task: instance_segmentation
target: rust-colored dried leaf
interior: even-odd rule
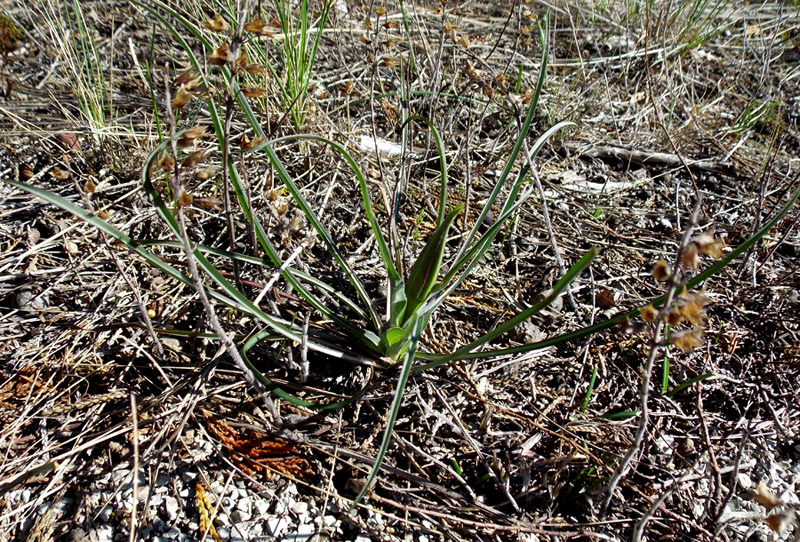
[[[67,153],[71,153],[79,155],[81,154],[81,144],[76,134],[69,132],[58,134],[58,141],[61,146]]]
[[[253,429],[234,428],[225,422],[206,412],[204,416],[209,433],[220,440],[229,456],[241,469],[249,474],[258,473],[269,476],[275,471],[296,478],[305,478],[314,474],[307,461],[294,453],[295,444],[290,442],[275,438],[264,432]]]

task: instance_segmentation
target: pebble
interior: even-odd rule
[[[100,522],[105,523],[109,521],[114,510],[112,506],[105,506],[100,512],[97,517]]]
[[[230,518],[234,524],[239,524],[250,520],[252,516],[247,512],[242,511],[237,509],[232,512]]]
[[[253,505],[257,512],[260,517],[266,515],[269,509],[269,503],[262,499],[257,499],[253,501]]]
[[[283,532],[287,530],[288,526],[287,520],[281,517],[274,517],[267,520],[267,524],[266,525],[268,534],[274,537],[281,536]]]
[[[177,519],[179,510],[180,509],[179,504],[176,498],[171,496],[166,496],[164,499],[164,505],[165,511],[167,516],[170,521],[174,521]]]
[[[299,501],[293,504],[291,508],[292,512],[298,516],[303,516],[307,515],[308,510],[309,506],[307,502]]]

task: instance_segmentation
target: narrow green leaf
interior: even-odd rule
[[[411,268],[405,290],[408,301],[402,321],[406,322],[412,318],[421,304],[426,300],[436,284],[446,245],[447,235],[452,224],[461,211],[462,206],[458,206],[447,214],[444,221],[439,225]]]
[[[378,474],[392,438],[394,428],[402,402],[405,389],[415,357],[420,337],[427,324],[427,318],[417,318],[411,325],[411,330],[408,345],[392,403],[382,441],[374,463],[363,487],[354,501],[354,506],[359,503],[366,493],[371,490],[372,485]]]

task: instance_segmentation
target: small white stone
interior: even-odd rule
[[[296,531],[295,540],[307,540],[311,538],[317,530],[313,524],[302,523],[297,527]]]
[[[226,540],[230,538],[230,532],[228,528],[226,527],[218,527],[217,530],[218,535],[223,539]]]
[[[336,517],[332,515],[327,515],[322,518],[323,520],[323,524],[327,527],[331,527],[335,525],[338,521]]]
[[[302,502],[296,502],[291,508],[292,512],[298,516],[303,516],[307,515],[308,509],[308,503],[300,501]]]
[[[114,481],[115,484],[118,484],[129,477],[131,473],[131,471],[127,469],[118,469],[111,473],[111,477]]]
[[[144,485],[146,486],[139,487],[137,497],[138,502],[142,502],[146,501],[149,495],[150,491],[150,490],[149,486]]]
[[[355,540],[354,542],[372,542],[372,541],[369,537],[362,535],[358,535]],[[421,540],[421,539],[422,538],[418,539]]]
[[[238,501],[236,505],[236,509],[242,512],[250,513],[250,500],[247,498],[243,498]]]
[[[214,519],[213,523],[217,526],[224,526],[226,527],[231,525],[230,521],[226,513],[219,513]]]
[[[99,542],[112,542],[113,538],[113,528],[108,525],[100,525],[94,532],[95,536],[91,536],[90,532],[90,539],[96,540]]]
[[[253,506],[259,515],[264,516],[268,511],[269,507],[269,503],[262,499],[257,499],[252,502]]]
[[[263,526],[261,522],[255,521],[256,522],[251,522],[247,531],[250,537],[253,538],[258,537],[262,537],[264,533]]]
[[[286,514],[291,504],[285,500],[282,499],[275,503],[274,514],[281,516]]]
[[[268,534],[274,537],[277,537],[282,535],[288,527],[288,523],[287,520],[281,517],[274,517],[267,520],[266,525]]]
[[[164,499],[164,504],[166,513],[169,520],[173,521],[177,518],[179,509],[179,504],[176,498],[171,496],[166,496]]]
[[[169,538],[174,539],[178,538],[181,534],[180,530],[177,527],[173,526],[165,533],[165,536]]]

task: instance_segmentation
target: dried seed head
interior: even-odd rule
[[[158,160],[158,164],[161,169],[168,172],[174,167],[175,161],[170,154],[166,152],[162,152],[162,153]]]
[[[686,248],[683,254],[682,259],[682,264],[685,269],[690,269],[694,271],[698,270],[699,264],[699,258],[697,246],[695,243],[690,243]]]
[[[711,299],[703,292],[694,292],[683,297],[677,301],[676,306],[682,317],[687,321],[696,326],[705,326],[708,317],[705,311],[704,307]]]
[[[178,145],[183,146],[189,146],[193,145],[196,139],[202,138],[207,135],[207,131],[206,126],[200,125],[191,128],[185,131],[177,141]]]
[[[97,185],[94,180],[94,178],[90,175],[85,182],[83,187],[84,191],[88,194],[90,194],[94,193],[97,187]]]
[[[188,168],[195,167],[205,159],[206,155],[206,150],[198,150],[193,152],[186,157],[182,163],[182,167]]]
[[[251,63],[244,69],[249,73],[253,75],[260,75],[264,73],[266,68],[265,64]]]
[[[224,32],[229,30],[230,26],[227,22],[223,20],[221,14],[215,14],[213,17],[203,22],[203,25],[205,28],[214,32]]]
[[[255,137],[251,139],[245,134],[241,139],[241,148],[244,150],[248,150],[256,147],[265,141],[266,141],[266,137]]]
[[[53,178],[60,180],[65,180],[70,178],[71,174],[70,169],[62,169],[55,165],[50,172]]]
[[[765,521],[773,532],[780,533],[787,529],[794,521],[797,515],[791,510],[790,510],[772,514],[765,519]]]
[[[246,70],[248,65],[248,61],[247,56],[244,50],[245,49],[242,49],[236,61],[236,66],[241,69]]]
[[[659,281],[663,282],[669,279],[671,272],[669,266],[665,260],[660,259],[654,267],[652,271],[653,276]]]
[[[642,318],[645,322],[651,323],[655,321],[658,315],[658,311],[654,308],[652,304],[648,304],[648,305],[640,310],[640,314]]]
[[[266,88],[256,87],[249,87],[242,89],[243,94],[248,98],[260,98],[266,95]]]
[[[178,194],[176,199],[176,203],[179,208],[185,207],[191,205],[193,201],[193,196],[185,190],[186,189],[182,186],[178,189]]]
[[[197,197],[193,199],[193,204],[198,207],[217,210],[223,210],[223,200],[217,197],[202,198]]]
[[[185,71],[180,75],[176,78],[175,83],[177,87],[186,86],[191,87],[197,84],[196,82],[200,80],[200,74],[193,69],[190,69]]]
[[[717,260],[723,256],[723,250],[725,247],[725,242],[719,238],[715,238],[713,232],[706,232],[697,237],[694,241],[695,244],[699,253],[707,255]]]
[[[233,62],[234,58],[233,54],[226,43],[222,43],[219,47],[216,48],[211,56],[208,60],[210,64],[219,65],[224,65]]]
[[[195,179],[201,181],[205,181],[213,177],[217,172],[217,168],[213,166],[208,167],[197,170],[194,175]]]
[[[674,327],[680,325],[684,321],[684,317],[681,312],[677,304],[674,304],[668,313],[667,312],[666,321],[670,326]]]
[[[185,86],[180,86],[176,94],[172,101],[172,107],[175,109],[181,109],[190,102],[192,98],[192,94],[187,90]]]
[[[257,13],[250,22],[245,25],[245,30],[252,33],[262,37],[271,37],[273,33],[272,29],[268,25],[268,24],[261,20]]]
[[[764,482],[759,482],[756,486],[754,490],[748,490],[748,492],[755,501],[765,507],[769,511],[776,507],[784,504],[782,500],[778,498]]]
[[[688,331],[674,332],[670,334],[670,343],[674,346],[685,352],[691,351],[703,344],[703,328],[695,328]]]

